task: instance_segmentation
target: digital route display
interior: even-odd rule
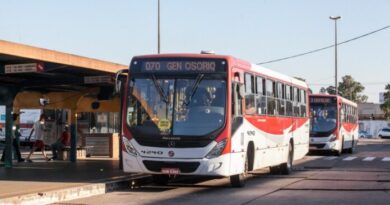
[[[219,59],[202,59],[196,60],[198,59],[180,59],[166,60],[168,59],[160,60],[154,60],[143,59],[132,63],[132,72],[143,73],[209,73],[222,72],[226,72],[227,64],[225,60]]]

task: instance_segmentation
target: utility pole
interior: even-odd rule
[[[335,49],[335,94],[338,95],[338,84],[337,79],[338,75],[337,74],[338,70],[337,65],[337,20],[341,18],[341,16],[332,16],[328,17],[332,20],[334,20],[335,24],[335,41],[334,45]]]
[[[158,22],[158,47],[157,50],[159,55],[160,53],[160,0],[158,0],[158,20],[157,18]]]

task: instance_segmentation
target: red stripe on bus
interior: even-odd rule
[[[246,118],[249,122],[259,129],[267,133],[277,135],[283,135],[285,130],[291,127],[291,129],[287,131],[290,133],[294,131],[299,128],[307,122],[309,120],[306,118],[299,118],[283,117],[277,116],[279,117],[261,116],[262,117],[254,116],[250,116]],[[292,122],[295,121],[295,123]]]

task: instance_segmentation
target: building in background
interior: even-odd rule
[[[390,122],[387,118],[386,120],[384,113],[381,109],[379,103],[360,103],[358,106],[359,128],[359,130],[361,130],[365,131],[370,135],[377,137],[379,130],[385,127],[390,127]]]
[[[381,104],[373,103],[360,103],[358,106],[358,110],[359,120],[385,120],[385,116],[383,111],[381,110],[380,105]]]

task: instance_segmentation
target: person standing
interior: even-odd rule
[[[12,115],[13,119],[13,123],[14,123],[12,128],[13,130],[12,135],[13,139],[13,143],[14,151],[16,155],[18,162],[24,162],[24,160],[21,155],[20,148],[20,138],[21,134],[20,133],[20,127],[18,121],[19,114],[17,113],[15,113]],[[3,152],[1,159],[1,161],[4,161],[5,153],[6,153],[6,149],[4,149]]]
[[[60,138],[54,143],[51,146],[53,156],[52,159],[55,160],[58,158],[58,151],[61,151],[64,147],[69,146],[70,146],[70,138],[69,127],[66,125],[62,134]]]
[[[44,133],[45,131],[45,122],[46,118],[44,114],[41,114],[39,120],[36,122],[34,124],[28,139],[30,140],[31,137],[34,132],[35,140],[35,141],[29,154],[27,158],[26,157],[27,162],[34,162],[30,159],[32,155],[37,148],[41,149],[43,155],[46,161],[50,161],[51,159],[47,157],[46,153],[45,152]]]

